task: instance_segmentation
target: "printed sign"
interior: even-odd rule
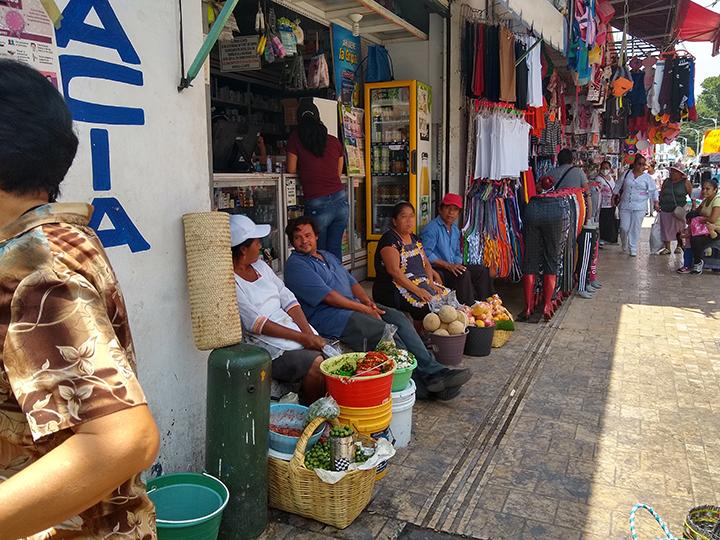
[[[233,72],[259,70],[261,66],[260,58],[256,51],[259,37],[256,35],[235,37],[232,41],[220,41],[220,63],[222,72]]]
[[[720,153],[720,129],[715,129],[706,131],[702,144],[702,154],[709,154]]]
[[[353,36],[352,32],[334,23],[331,26],[334,73],[336,93],[340,102],[348,105],[361,106],[359,84],[356,83],[355,72],[360,59],[361,50],[359,37]]]
[[[40,0],[0,0],[0,58],[12,59],[30,65],[41,73],[57,88],[59,87],[58,76],[59,70],[57,52],[55,46],[53,25]]]
[[[364,139],[363,122],[364,110],[341,104],[340,109],[342,121],[343,133],[343,141],[346,153],[347,167],[347,172],[349,176],[365,176],[364,157]]]
[[[418,83],[417,90],[417,98],[418,120],[420,141],[430,141],[430,128],[431,108],[432,100],[431,87],[423,83]]]

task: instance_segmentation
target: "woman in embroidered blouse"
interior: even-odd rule
[[[646,160],[644,156],[637,154],[632,168],[627,171],[616,184],[614,189],[615,199],[618,204],[620,219],[620,237],[623,252],[629,251],[630,256],[637,256],[638,242],[642,225],[646,212],[648,201],[651,200],[655,209],[659,210],[657,189],[653,178],[646,171]]]
[[[257,225],[245,215],[231,215],[230,219],[232,254],[235,277],[237,300],[246,341],[265,349],[272,359],[272,377],[282,382],[300,385],[299,397],[302,404],[310,404],[325,394],[324,378],[319,368],[323,358],[321,351],[325,343],[308,322],[296,298],[266,263],[260,260],[261,239],[270,233],[270,225]]]
[[[416,217],[414,206],[408,202],[400,202],[393,208],[392,217],[393,227],[383,235],[379,241],[375,256],[376,279],[373,286],[373,296],[375,301],[408,313],[418,322],[429,312],[428,303],[434,298],[445,295],[450,291],[442,286],[442,279],[432,267],[423,249],[420,239],[412,232]]]

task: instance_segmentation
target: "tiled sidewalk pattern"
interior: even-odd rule
[[[398,452],[388,476],[377,485],[375,498],[357,522],[343,532],[292,516],[275,514],[266,538],[431,538],[403,532],[406,522],[456,535],[477,538],[607,539],[628,537],[628,512],[636,501],[648,502],[666,519],[675,535],[681,534],[684,515],[694,505],[720,503],[720,293],[720,275],[678,276],[673,272],[681,257],[649,256],[645,242],[638,257],[631,259],[612,246],[602,252],[600,277],[605,286],[593,300],[572,299],[551,325],[520,325],[510,343],[484,359],[465,359],[476,375],[460,398],[450,403],[418,403],[414,410],[413,442],[409,448]],[[640,539],[656,538],[661,532],[648,515],[637,519]],[[531,375],[519,376],[534,364],[538,367],[522,400],[517,396]]]

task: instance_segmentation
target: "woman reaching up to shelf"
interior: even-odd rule
[[[313,218],[318,230],[318,248],[330,252],[342,261],[342,238],[348,222],[349,208],[346,192],[340,178],[343,167],[343,147],[337,138],[328,134],[327,128],[321,121],[318,109],[310,99],[301,99],[297,113],[298,127],[289,137],[287,148],[287,172],[292,174],[297,173],[303,190],[305,215]]]

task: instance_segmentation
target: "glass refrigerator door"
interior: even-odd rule
[[[372,235],[380,235],[389,229],[391,222],[391,210],[398,201],[409,200],[410,146],[410,122],[411,108],[409,87],[394,87],[392,88],[374,88],[370,90],[370,167],[372,222]]]
[[[227,182],[215,181],[214,188],[215,203],[217,210],[224,211],[229,213],[246,215],[257,224],[270,224],[271,232],[269,236],[261,240],[263,248],[261,254],[266,263],[271,266],[276,273],[282,271],[282,234],[279,210],[278,177],[277,179],[249,180],[236,180],[232,186]]]

